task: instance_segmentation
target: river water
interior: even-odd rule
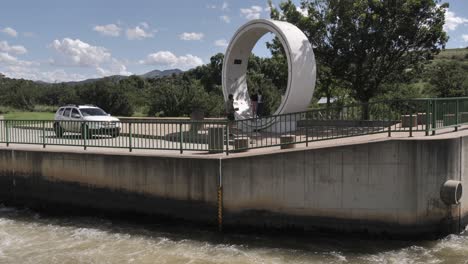
[[[468,263],[468,234],[453,235],[434,241],[415,241],[364,240],[324,235],[298,238],[293,237],[235,234],[222,235],[214,231],[200,230],[193,227],[144,224],[106,218],[80,217],[61,217],[44,215],[24,209],[15,209],[0,206],[0,263],[152,263],[328,263]]]

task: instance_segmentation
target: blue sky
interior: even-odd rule
[[[270,17],[266,0],[195,0],[149,1],[137,0],[129,1],[119,0],[107,1],[89,0],[75,1],[53,0],[30,1],[22,0],[7,0],[0,3],[0,72],[9,77],[48,81],[49,82],[79,80],[117,74],[141,74],[156,69],[164,69],[179,68],[185,70],[207,62],[213,54],[224,51],[229,40],[237,28],[250,19]],[[446,16],[446,29],[450,37],[447,48],[468,47],[468,0],[448,0],[450,7]],[[267,56],[268,52],[264,47],[265,38],[254,51],[257,55]],[[278,4],[281,0],[275,0],[273,4]]]

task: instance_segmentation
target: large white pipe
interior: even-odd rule
[[[246,119],[252,117],[250,98],[247,87],[247,70],[248,60],[254,46],[261,37],[270,32],[275,34],[281,42],[286,53],[288,65],[288,77],[287,88],[279,107],[275,112],[274,115],[305,111],[311,100],[314,91],[316,78],[316,65],[313,50],[311,45],[304,33],[297,27],[287,22],[262,19],[258,19],[249,21],[238,29],[231,40],[226,52],[223,66],[222,75],[223,92],[226,101],[229,94],[233,94],[238,108],[240,109],[235,113],[236,119]]]

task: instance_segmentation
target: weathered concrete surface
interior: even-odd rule
[[[64,153],[41,151],[21,151],[0,149],[0,200],[12,203],[43,206],[49,203],[91,208],[109,211],[133,212],[171,216],[185,219],[209,222],[216,222],[217,168],[217,160],[186,158],[158,158],[132,155],[108,155],[73,153]]]
[[[221,181],[224,190],[223,195],[224,224],[228,226],[241,226],[287,228],[295,228],[308,230],[325,229],[341,231],[397,234],[418,236],[424,234],[437,235],[460,231],[468,222],[468,195],[464,194],[459,205],[446,206],[440,198],[440,188],[447,179],[460,180],[467,189],[468,179],[465,173],[468,169],[466,160],[468,148],[467,137],[439,136],[422,139],[400,139],[375,142],[279,151],[272,153],[245,153],[226,156],[222,155],[152,156],[148,154],[102,153],[95,152],[28,149],[0,148],[0,202],[38,206],[50,204],[58,204],[120,212],[134,212],[155,215],[161,215],[214,224],[217,217],[217,189]]]
[[[382,142],[312,150],[296,151],[223,160],[223,174],[225,222],[231,224],[259,226],[258,224],[282,227],[294,227],[304,229],[313,229],[320,228],[347,231],[385,232],[391,234],[440,234],[460,231],[463,224],[458,223],[460,206],[447,206],[440,200],[440,188],[447,179],[460,180],[461,174],[460,139],[412,141],[408,140]],[[463,195],[462,214],[468,212],[468,195]]]

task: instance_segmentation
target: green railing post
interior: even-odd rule
[[[431,111],[430,112],[431,104],[431,100],[427,100],[426,103],[426,112],[425,129],[425,135],[428,136],[429,136],[430,127],[430,123]]]
[[[43,119],[42,124],[42,135],[43,141],[42,139],[43,147],[44,149],[46,146],[46,142],[45,127],[45,122]]]
[[[230,123],[228,123],[230,122],[226,123],[225,128],[226,126],[225,132],[226,130],[226,155],[229,155],[229,127]]]
[[[410,109],[410,117],[409,115],[410,122],[409,137],[413,137],[413,112],[411,108]]]
[[[8,126],[9,121],[7,120],[3,121],[5,122],[5,132],[6,142],[6,146],[8,147],[10,143],[10,138]]]
[[[437,100],[433,100],[432,123],[432,135],[434,135],[436,134],[437,124]]]
[[[183,154],[183,139],[182,122],[179,124],[180,134],[180,154]]]
[[[132,123],[130,122],[128,123],[129,129],[129,152],[132,152]]]
[[[389,121],[388,126],[389,124],[388,129],[388,137],[391,137],[391,134],[392,130],[391,132],[392,122],[392,111],[390,107],[388,109],[388,123]]]
[[[456,99],[456,105],[455,120],[455,131],[458,131],[459,119],[459,99]]]
[[[87,150],[87,146],[88,130],[89,130],[85,120],[84,124],[83,122],[82,124],[83,134],[83,144],[84,150]]]

